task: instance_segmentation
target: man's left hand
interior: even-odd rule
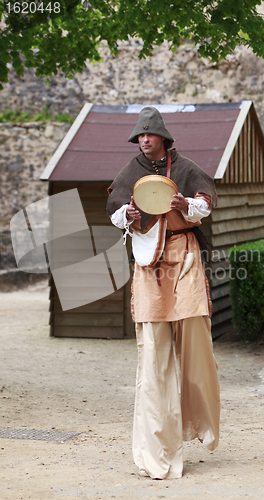
[[[170,207],[172,209],[182,210],[183,211],[188,212],[188,202],[181,193],[179,193],[174,195],[173,194],[173,199],[171,200]]]

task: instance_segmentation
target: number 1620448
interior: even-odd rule
[[[60,13],[61,11],[61,7],[60,2],[50,2],[47,4],[44,2],[37,3],[32,1],[33,2],[9,2],[5,5],[7,5],[8,14],[12,12],[16,14],[32,14],[41,12],[42,13],[47,12]]]

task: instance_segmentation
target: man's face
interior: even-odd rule
[[[156,134],[144,133],[138,135],[138,139],[140,147],[140,148],[145,155],[150,159],[161,159],[164,155],[165,153],[163,144],[164,140],[164,138]]]

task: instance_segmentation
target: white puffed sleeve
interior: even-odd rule
[[[197,198],[197,199],[187,197],[186,199],[189,203],[188,208],[188,213],[185,211],[181,211],[182,214],[186,220],[190,222],[195,223],[199,221],[204,217],[207,217],[210,213],[211,212],[210,208],[208,204],[205,200],[201,198]]]
[[[126,212],[128,205],[129,204],[125,204],[113,213],[111,217],[111,221],[114,225],[120,229],[125,229],[125,232],[123,236],[124,238],[124,246],[126,243],[126,238],[128,234],[132,237],[132,233],[129,230],[130,226],[133,222],[133,218],[131,221],[128,221],[126,216]]]

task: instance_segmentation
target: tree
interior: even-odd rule
[[[200,54],[217,61],[231,53],[237,44],[243,44],[252,48],[256,55],[264,57],[264,21],[257,11],[257,7],[261,0],[115,0],[63,0],[53,1],[43,0],[13,1],[0,0],[0,19],[2,23],[2,29],[0,33],[0,81],[8,82],[9,63],[11,62],[17,74],[23,76],[25,67],[35,68],[37,76],[51,76],[61,70],[66,77],[72,78],[76,72],[83,72],[86,60],[100,61],[98,46],[101,40],[106,40],[112,54],[118,54],[118,41],[136,37],[142,39],[143,45],[139,57],[145,57],[152,54],[153,47],[167,40],[172,51],[176,50],[183,39],[191,39],[197,44]]]

